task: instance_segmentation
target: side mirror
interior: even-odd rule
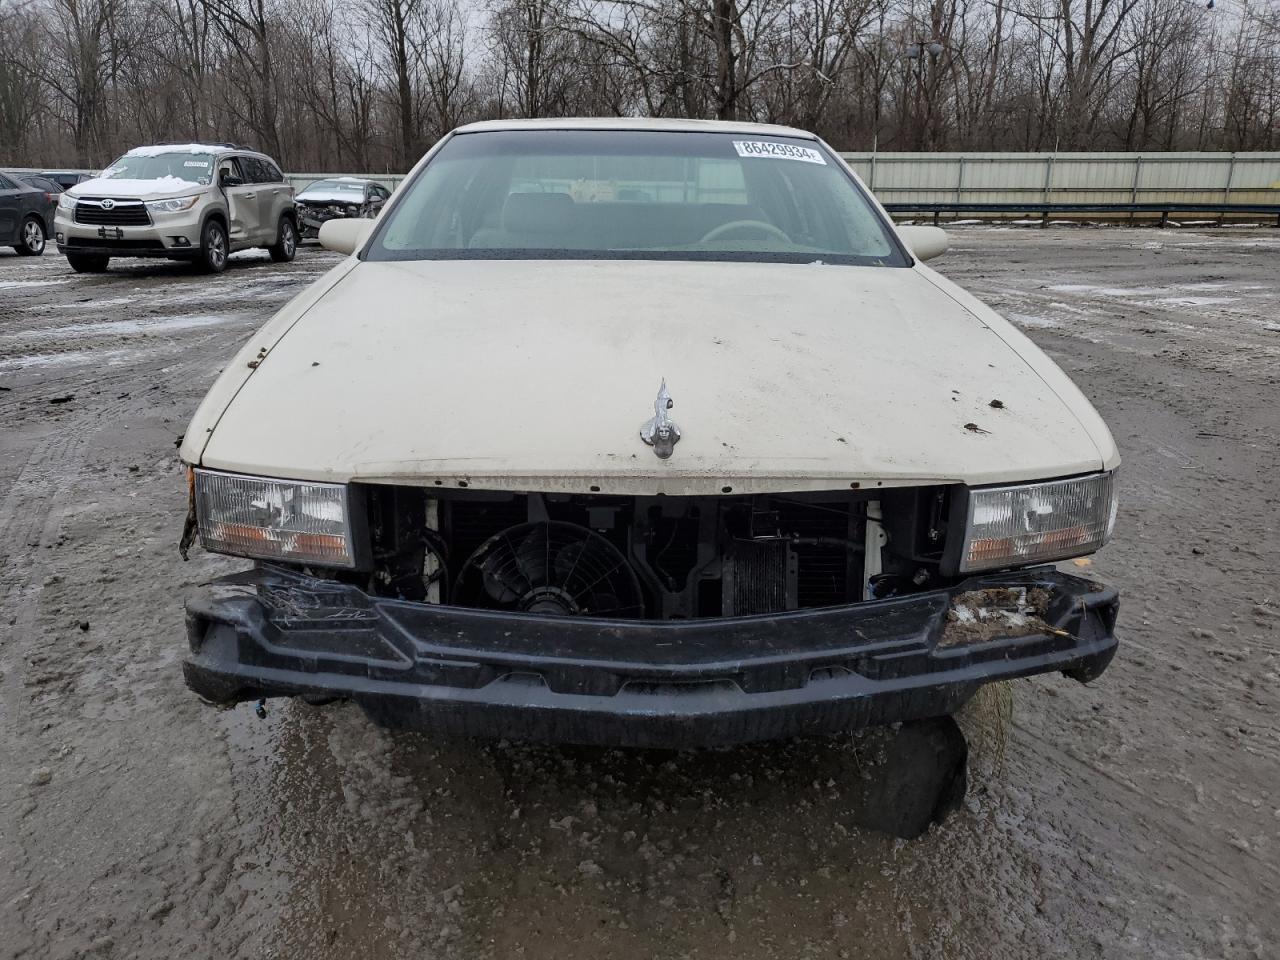
[[[231,174],[226,171],[221,171],[219,178],[219,185],[224,188],[237,187],[244,184],[244,180]]]
[[[949,239],[945,231],[938,227],[924,226],[898,226],[897,231],[899,236],[918,260],[926,261],[945,253],[949,247]]]
[[[350,255],[363,245],[374,225],[374,220],[365,218],[336,218],[327,221],[320,226],[317,239],[324,248],[344,255]]]

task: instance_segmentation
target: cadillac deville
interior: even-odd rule
[[[482,122],[453,131],[420,161],[377,220],[331,219],[319,231],[322,244],[349,256],[270,320],[229,364],[196,412],[181,448],[191,482],[184,544],[254,560],[252,567],[203,586],[187,599],[186,683],[205,699],[224,704],[269,697],[350,698],[378,722],[469,735],[639,746],[721,745],[950,715],[990,681],[1054,672],[1089,682],[1114,656],[1117,592],[1054,565],[1098,550],[1112,534],[1119,454],[1106,425],[1070,379],[1017,329],[923,263],[947,249],[936,227],[896,227],[842,160],[812,133],[776,126],[663,119]]]

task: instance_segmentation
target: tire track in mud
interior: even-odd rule
[[[1063,806],[1059,814],[1094,852],[1104,851],[1113,888],[1142,910],[1128,922],[1146,932],[1143,956],[1261,957],[1280,932],[1272,912],[1241,906],[1273,901],[1280,892],[1275,860],[1280,810],[1265,783],[1277,777],[1276,689],[1252,684],[1252,676],[1276,675],[1274,630],[1249,612],[1260,602],[1267,559],[1280,554],[1268,482],[1280,467],[1264,410],[1280,371],[1276,348],[1253,317],[1274,315],[1277,290],[1256,280],[1270,271],[1259,254],[1233,256],[1209,266],[1235,286],[1258,290],[1244,315],[1202,306],[1120,302],[1130,287],[1204,280],[1219,283],[1190,252],[1172,250],[1158,277],[1118,241],[1109,253],[1066,260],[1071,266],[1035,278],[1037,285],[1070,281],[1073,309],[1056,315],[1053,325],[1029,331],[1092,397],[1114,430],[1124,458],[1118,539],[1099,556],[1092,574],[1121,588],[1120,653],[1106,676],[1059,708],[1018,714],[1013,780],[1087,784],[1092,813]],[[1049,297],[1035,290],[1029,269],[1010,275],[986,263],[978,291],[994,288],[1010,312]],[[1028,815],[1046,815],[1062,805],[1041,789],[1050,807],[1033,808]],[[949,272],[962,281],[972,267],[962,262]],[[990,251],[998,254],[1005,244],[993,236]],[[1154,317],[1159,328],[1140,329]]]
[[[59,960],[111,937],[107,955],[166,960],[173,956],[442,957],[618,958],[859,956],[1017,960],[1030,956],[1230,959],[1267,957],[1280,936],[1275,913],[1280,801],[1275,801],[1280,623],[1249,612],[1274,588],[1275,522],[1274,372],[1270,353],[1237,363],[1236,319],[1196,307],[1146,307],[1171,333],[1134,333],[1147,318],[1107,321],[1108,303],[1077,291],[1058,325],[1029,331],[1097,401],[1124,453],[1121,531],[1090,572],[1122,588],[1121,651],[1110,672],[1088,688],[1055,677],[1019,682],[1003,766],[974,776],[967,809],[920,841],[902,845],[847,826],[841,781],[851,763],[843,750],[787,747],[695,760],[450,742],[375,730],[355,708],[273,704],[264,722],[245,709],[216,713],[194,702],[179,680],[182,588],[234,565],[203,554],[180,566],[171,552],[182,507],[171,444],[211,377],[251,327],[248,319],[149,336],[91,325],[220,312],[206,300],[219,285],[169,269],[131,269],[86,283],[0,289],[0,333],[32,350],[134,350],[133,356],[0,370],[0,410],[15,426],[1,441],[20,453],[0,507],[0,557],[28,627],[0,647],[46,655],[71,683],[28,711],[18,669],[0,679],[0,763],[20,773],[0,788],[16,827],[1,836],[0,923],[31,956]],[[1015,239],[1007,232],[957,231],[967,252],[938,262],[945,274],[1000,292],[1010,312],[1041,310],[1033,281],[1124,289],[1155,284],[1139,246],[1160,235],[1146,230],[1034,231]],[[263,318],[291,292],[288,270],[257,264],[231,276],[261,299],[230,305]],[[1245,286],[1271,276],[1270,249],[1241,238],[1212,268]],[[1162,269],[1188,281],[1214,282],[1191,245]],[[95,597],[94,628],[82,638],[70,620],[82,595]],[[52,784],[36,789],[26,779],[37,763],[53,769]],[[84,398],[50,413],[49,397],[84,392]],[[66,333],[62,344],[26,334],[54,327]],[[0,283],[19,267],[0,256]],[[1280,306],[1258,299],[1257,314]]]

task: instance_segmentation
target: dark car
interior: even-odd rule
[[[297,194],[295,198],[302,238],[316,238],[321,225],[328,220],[338,218],[374,218],[390,196],[390,191],[375,181],[351,177],[340,177],[316,181]]]
[[[62,184],[43,174],[36,174],[18,173],[13,176],[20,181],[52,195],[56,204],[56,197],[66,189]]]
[[[33,185],[25,181],[24,175],[0,172],[0,245],[12,246],[21,255],[40,255],[44,252],[59,194],[55,190]]]
[[[39,176],[51,180],[64,190],[93,178],[92,174],[73,171],[55,171],[51,172],[42,172]]]

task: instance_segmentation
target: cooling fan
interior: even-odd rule
[[[610,541],[586,528],[567,522],[530,522],[509,528],[488,539],[471,555],[461,569],[455,586],[454,603],[464,606],[556,615],[638,617],[644,614],[644,603],[638,579],[621,552]]]

